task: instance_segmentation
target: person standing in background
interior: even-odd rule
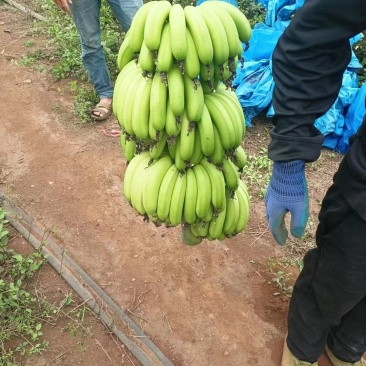
[[[91,117],[95,120],[101,121],[109,117],[112,112],[113,86],[109,74],[101,42],[100,15],[101,0],[54,0],[54,3],[60,8],[71,15],[78,31],[80,36],[82,53],[82,61],[100,101],[91,112]],[[136,13],[142,5],[142,0],[106,0],[111,8],[119,23],[123,31],[127,32]]]

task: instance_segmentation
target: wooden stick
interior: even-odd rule
[[[13,0],[2,0],[10,5],[11,5],[25,13],[30,15],[39,20],[43,20],[42,21],[46,20],[46,18],[37,13],[33,12],[33,11],[26,8]]]

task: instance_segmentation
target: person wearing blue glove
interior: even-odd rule
[[[305,167],[307,163],[318,159],[324,138],[314,126],[314,121],[328,111],[337,98],[342,82],[343,74],[351,58],[351,51],[349,39],[366,29],[366,0],[306,0],[304,4],[296,13],[277,43],[272,58],[275,87],[273,93],[274,115],[268,154],[273,163],[272,176],[265,196],[266,214],[270,231],[280,246],[285,244],[288,234],[285,222],[286,215],[290,216],[290,232],[295,237],[301,237],[305,230],[309,212],[309,206]],[[316,248],[309,251],[304,258],[304,266],[295,284],[288,311],[288,333],[285,341],[281,366],[318,366],[318,359],[324,352],[333,366],[366,366],[363,356],[366,348],[366,118],[356,135],[351,138],[349,150],[344,157],[322,202],[316,234]]]
[[[91,117],[95,120],[101,121],[106,119],[111,115],[112,111],[113,85],[110,79],[109,72],[106,63],[105,56],[101,42],[100,17],[101,0],[53,0],[58,7],[71,15],[78,31],[80,36],[82,52],[82,61],[96,92],[99,97],[99,102],[91,112]],[[124,32],[128,31],[131,25],[133,18],[143,3],[142,0],[107,0],[115,16]]]

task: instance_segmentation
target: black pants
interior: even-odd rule
[[[317,248],[309,251],[304,258],[304,267],[295,285],[289,311],[288,320],[289,325],[287,343],[289,348],[294,355],[302,361],[315,362],[323,351],[326,343],[339,360],[353,363],[359,361],[366,349],[366,222],[347,203],[337,185],[333,184],[329,189],[323,201],[319,217],[320,222],[316,234],[316,240]],[[344,160],[339,169],[340,172],[346,163]]]

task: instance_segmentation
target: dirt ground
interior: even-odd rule
[[[99,128],[112,128],[117,124],[113,118],[101,124],[78,125],[66,111],[72,107],[73,100],[67,82],[56,82],[47,74],[19,64],[20,57],[27,52],[23,44],[29,37],[25,32],[32,20],[17,12],[11,11],[5,6],[0,6],[0,170],[0,188],[31,216],[44,229],[52,228],[53,238],[98,284],[107,284],[103,289],[124,309],[134,309],[133,319],[176,366],[206,366],[279,365],[286,328],[286,316],[289,297],[273,295],[277,290],[270,282],[272,278],[266,269],[267,258],[283,256],[283,250],[273,241],[266,228],[263,202],[255,199],[251,209],[251,219],[246,233],[222,242],[204,242],[196,247],[188,247],[181,243],[179,230],[156,226],[142,221],[122,197],[123,180],[126,164],[117,139],[104,136]],[[121,348],[102,326],[96,324],[87,352],[73,351],[58,360],[56,365],[110,365],[115,364],[138,365],[138,361],[126,358]],[[331,179],[333,171],[328,171],[314,178],[315,183],[310,193],[314,218],[318,210],[318,203]],[[52,293],[56,287],[62,295],[70,291],[49,267],[40,279],[46,293]],[[60,332],[53,334],[50,328],[51,349],[61,352],[71,348],[70,336]],[[46,352],[40,359],[31,361],[30,365],[44,365],[55,357],[55,352]],[[256,129],[248,130],[246,141],[256,138]],[[35,47],[39,47],[41,40],[36,40]],[[141,304],[135,306],[140,295]]]

